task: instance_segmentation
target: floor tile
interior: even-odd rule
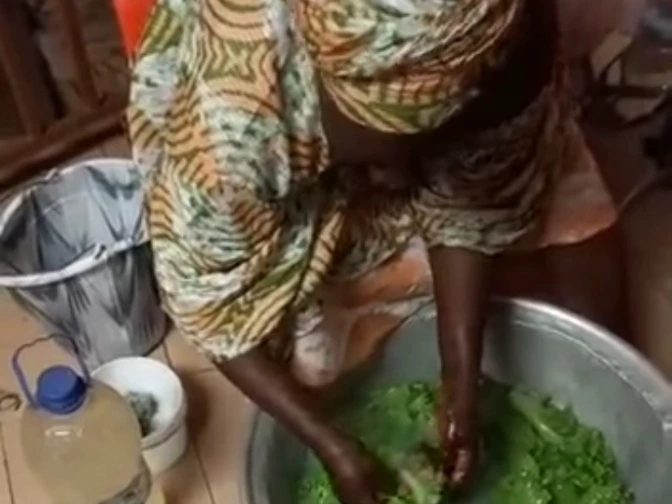
[[[33,318],[18,307],[10,298],[5,291],[0,291],[0,317],[3,327],[3,336],[0,340],[0,389],[5,389],[11,391],[18,391],[17,382],[11,367],[11,360],[16,350],[22,345],[43,337],[47,334],[43,329]],[[72,364],[73,360],[69,355],[52,341],[41,343],[22,352],[20,363],[30,383],[34,383],[36,376],[45,368],[51,365],[63,363]],[[4,418],[0,416],[0,422]]]
[[[158,479],[158,481],[162,488],[167,504],[212,504],[213,501],[205,477],[200,461],[197,456],[195,448],[191,445],[188,452],[178,464],[161,475]],[[233,502],[230,504],[239,504]]]
[[[243,475],[245,448],[251,422],[253,407],[217,370],[182,376],[189,399],[189,424],[193,440],[214,497],[215,504],[237,504],[242,502],[238,487]]]
[[[169,359],[174,368],[178,370],[182,373],[190,373],[215,370],[212,362],[202,355],[197,352],[193,346],[189,344],[187,340],[179,334],[177,330],[173,329],[167,338],[166,343],[167,351]]]
[[[167,351],[166,343],[164,342],[155,349],[150,355],[148,356],[152,358],[160,361],[167,364],[170,364]]]
[[[5,289],[0,289],[0,318],[3,328],[3,335],[0,339],[0,347],[15,347],[28,341],[32,338],[40,337],[44,335],[44,331],[31,315],[19,308]]]
[[[8,461],[5,455],[4,440],[2,429],[2,425],[0,423],[0,503],[7,504],[14,504],[13,498],[11,492],[9,476],[9,468]]]

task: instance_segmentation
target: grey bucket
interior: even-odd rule
[[[562,403],[571,405],[581,421],[600,429],[615,449],[623,477],[634,491],[637,504],[668,504],[672,493],[672,392],[668,383],[639,355],[604,330],[572,314],[541,303],[526,301],[498,301],[493,307],[486,338],[485,372],[496,379],[529,388],[552,396]],[[245,480],[241,483],[248,504],[296,504],[296,485],[304,468],[308,454],[306,449],[267,415],[256,414],[248,446]],[[436,339],[434,306],[430,305],[400,328],[388,343],[380,359],[346,379],[347,400],[343,402],[343,407],[370,388],[418,380],[437,380],[439,361]],[[482,493],[469,500],[469,504],[490,504]]]
[[[21,189],[3,204],[0,216],[0,283],[20,305],[40,321],[47,332],[63,334],[75,345],[91,368],[116,358],[148,353],[162,341],[167,329],[167,320],[161,309],[153,275],[151,250],[147,238],[143,199],[143,174],[130,160],[114,159],[102,159],[84,162],[54,171]]]

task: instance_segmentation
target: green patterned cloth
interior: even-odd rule
[[[147,201],[156,272],[165,307],[182,333],[212,360],[232,358],[257,346],[285,324],[293,324],[297,338],[313,329],[320,319],[319,289],[329,278],[358,275],[374,268],[419,235],[430,245],[456,246],[496,254],[520,238],[536,224],[549,186],[563,161],[571,117],[559,83],[552,81],[534,102],[515,119],[496,128],[459,139],[447,139],[444,154],[428,161],[438,176],[411,198],[371,197],[371,207],[363,214],[349,206],[347,190],[321,182],[320,174],[329,168],[329,150],[322,128],[316,73],[320,71],[337,104],[347,116],[372,128],[403,133],[436,126],[473,97],[481,70],[502,61],[506,54],[523,0],[209,0],[159,0],[146,30],[136,59],[128,116],[135,157],[148,171]]]

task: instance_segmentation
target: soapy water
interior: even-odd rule
[[[341,425],[360,440],[387,466],[397,475],[398,489],[396,494],[386,497],[382,504],[634,504],[634,497],[621,482],[615,457],[599,431],[580,424],[570,410],[557,407],[549,401],[491,381],[484,381],[481,393],[480,413],[483,448],[479,467],[470,491],[461,495],[452,495],[444,490],[440,468],[440,448],[435,421],[437,387],[426,383],[414,383],[374,391],[361,403],[339,419]],[[328,476],[316,459],[312,459],[299,486],[299,504],[339,504],[332,491]]]

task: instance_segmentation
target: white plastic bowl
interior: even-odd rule
[[[131,392],[148,393],[154,395],[158,403],[158,410],[152,424],[152,432],[142,440],[143,455],[153,474],[159,474],[174,465],[186,452],[188,441],[186,422],[186,402],[184,390],[179,378],[170,367],[156,360],[142,357],[128,357],[114,360],[96,369],[92,374],[93,378],[108,385],[123,395]]]

